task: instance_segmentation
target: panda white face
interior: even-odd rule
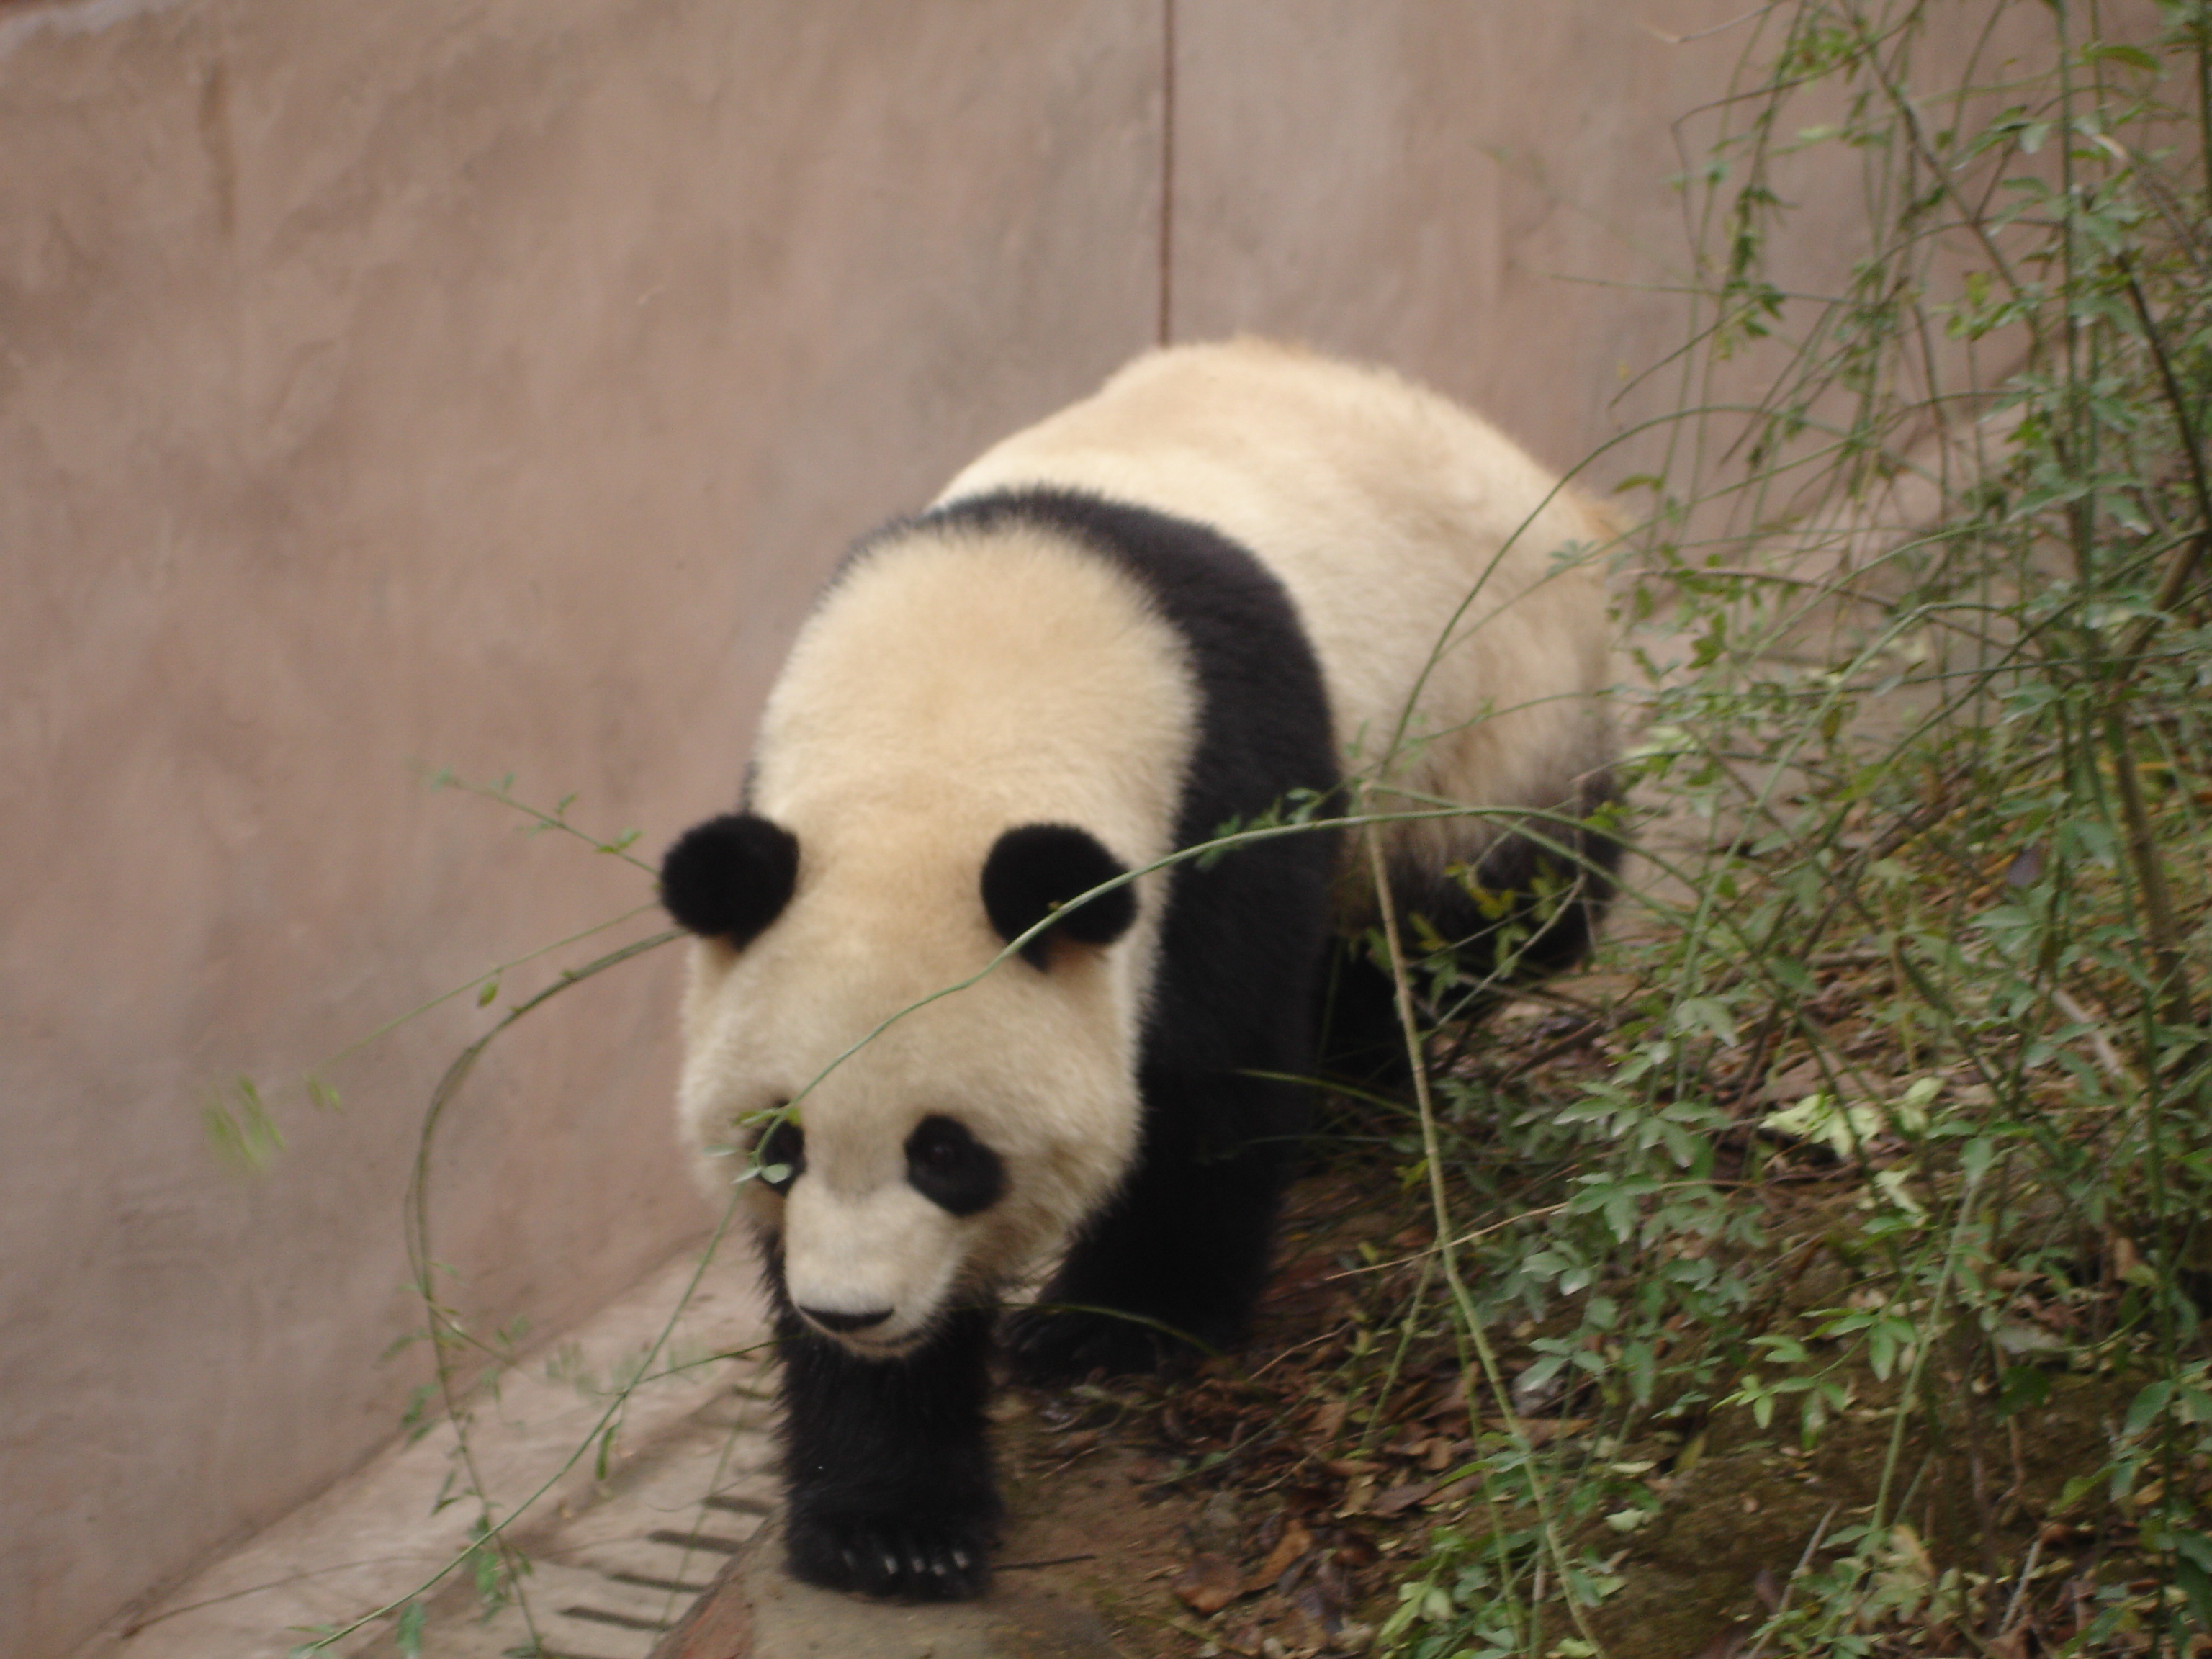
[[[774,1241],[787,1293],[803,1318],[856,1353],[883,1359],[912,1350],[952,1307],[984,1296],[1063,1242],[1068,1229],[1105,1201],[1133,1159],[1139,1112],[1133,1079],[1133,1003],[1119,992],[1134,898],[1091,920],[1092,940],[1054,933],[957,992],[932,996],[977,975],[1026,924],[1022,902],[1044,911],[1119,869],[1097,843],[1071,830],[1028,825],[1000,837],[1008,856],[974,854],[956,902],[936,906],[914,871],[818,855],[845,879],[799,878],[799,843],[764,820],[742,814],[702,825],[669,854],[663,886],[672,911],[696,930],[679,1109],[708,1189],[726,1200],[733,1177],[763,1171],[744,1185],[754,1219]],[[763,902],[787,868],[792,895],[755,933]],[[744,902],[724,906],[719,887],[738,869]]]
[[[799,635],[765,708],[747,787],[750,810],[702,823],[669,850],[662,894],[675,918],[697,935],[686,1008],[681,1121],[709,1181],[725,1199],[768,1115],[793,1105],[804,1152],[785,1191],[747,1184],[793,1301],[854,1352],[882,1357],[915,1345],[963,1297],[981,1298],[1036,1263],[1109,1200],[1134,1161],[1141,1116],[1136,1063],[1169,878],[1155,871],[1078,905],[1070,902],[1171,851],[1200,699],[1186,645],[1142,587],[1113,564],[1047,529],[913,530],[877,544],[848,563]],[[1012,939],[1027,938],[1020,951],[975,979]]]
[[[857,1195],[838,1190],[826,1176],[810,1176],[804,1129],[788,1117],[773,1123],[755,1149],[766,1186],[784,1196],[781,1229],[787,1290],[801,1317],[860,1352],[890,1355],[905,1351],[926,1334],[934,1314],[952,1300],[972,1244],[959,1224],[981,1217],[1002,1200],[1006,1190],[1006,1162],[955,1118],[935,1113],[922,1118],[903,1142],[904,1177]]]

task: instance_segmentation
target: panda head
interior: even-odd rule
[[[710,1188],[726,1200],[732,1180],[760,1170],[744,1187],[793,1307],[815,1328],[866,1356],[888,1358],[916,1346],[949,1309],[985,1294],[1059,1243],[1108,1198],[1133,1158],[1139,1111],[1133,1074],[1144,929],[1133,884],[1056,915],[1070,901],[1127,872],[1096,836],[1068,824],[939,825],[892,842],[848,823],[793,831],[749,811],[708,820],[679,838],[663,860],[662,897],[673,917],[696,936],[687,998],[681,1115]],[[982,972],[1004,947],[1043,922],[1017,955]]]

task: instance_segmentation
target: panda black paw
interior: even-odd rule
[[[935,1602],[971,1599],[982,1595],[989,1583],[988,1554],[994,1530],[988,1522],[933,1517],[917,1519],[874,1516],[825,1516],[793,1514],[786,1523],[787,1565],[795,1577],[823,1588],[911,1602]]]
[[[1097,1372],[1109,1376],[1146,1374],[1194,1363],[1206,1356],[1204,1348],[1165,1332],[1156,1324],[1111,1315],[1040,1307],[1018,1310],[1007,1319],[1004,1348],[1016,1380],[1034,1385],[1075,1382]]]

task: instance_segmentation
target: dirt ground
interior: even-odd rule
[[[1089,1604],[1125,1655],[1304,1655],[1365,1650],[1437,1523],[1480,1532],[1492,1522],[1480,1495],[1446,1477],[1469,1453],[1456,1376],[1401,1376],[1365,1438],[1345,1426],[1345,1349],[1356,1341],[1364,1243],[1401,1250],[1428,1240],[1419,1225],[1348,1176],[1320,1176],[1303,1185],[1260,1331],[1242,1354],[1179,1383],[1008,1396],[1003,1447],[1019,1520],[1002,1574],[1034,1573],[1039,1590]],[[1662,1506],[1612,1564],[1624,1582],[1595,1613],[1593,1633],[1615,1659],[1724,1659],[1773,1604],[1815,1540],[1867,1514],[1897,1419],[1868,1379],[1862,1400],[1805,1452],[1791,1421],[1759,1429],[1741,1409],[1592,1453],[1646,1474]],[[2050,1519],[2066,1477],[2104,1461],[2106,1421],[2136,1389],[2131,1379],[2059,1375],[2048,1400],[1990,1444],[1932,1444],[1910,1417],[1904,1432],[1908,1487],[1890,1498],[1936,1573],[1954,1565],[1996,1577],[2041,1536],[2049,1562],[2091,1543],[2095,1526]],[[1577,1418],[1523,1418],[1530,1440],[1568,1445],[1589,1427]]]
[[[1207,1655],[1292,1656],[1366,1651],[1438,1525],[1474,1534],[1532,1516],[1493,1514],[1472,1481],[1449,1478],[1471,1451],[1457,1369],[1407,1364],[1364,1430],[1346,1425],[1346,1393],[1373,1387],[1382,1361],[1353,1357],[1391,1292],[1372,1267],[1427,1244],[1417,1204],[1378,1189],[1372,1173],[1315,1176],[1300,1186],[1259,1329],[1242,1353],[1180,1382],[1007,1395],[1002,1448],[1019,1521],[1003,1575],[1035,1573],[1034,1590],[1095,1609],[1116,1653],[1185,1659]],[[1778,1599],[1816,1541],[1867,1514],[1896,1424],[1893,1391],[1859,1377],[1856,1404],[1805,1451],[1790,1419],[1762,1429],[1741,1408],[1688,1419],[1626,1444],[1590,1443],[1588,1455],[1638,1474],[1660,1505],[1611,1563],[1623,1583],[1594,1613],[1591,1632],[1613,1659],[1728,1659]],[[1990,1444],[1936,1444],[1909,1415],[1892,1510],[1930,1582],[1954,1565],[2000,1577],[2033,1547],[2051,1564],[2093,1549],[2098,1522],[2054,1512],[2066,1478],[2102,1462],[2109,1424],[2141,1379],[2058,1374],[2045,1406],[2020,1413]],[[1565,1401],[1519,1425],[1530,1441],[1577,1451],[1593,1429]],[[1797,1294],[1819,1298],[1841,1291],[1839,1263],[1806,1273]],[[1569,1518],[1578,1536],[1595,1531],[1596,1517]]]
[[[1230,1654],[1267,1659],[1368,1652],[1438,1526],[1471,1534],[1532,1522],[1530,1513],[1494,1510],[1463,1469],[1474,1451],[1459,1369],[1432,1349],[1407,1349],[1395,1372],[1376,1346],[1430,1239],[1421,1202],[1380,1165],[1312,1175],[1294,1190],[1275,1275],[1246,1347],[1181,1378],[1004,1392],[994,1410],[1012,1517],[992,1596],[969,1610],[879,1608],[792,1586],[773,1570],[769,1540],[727,1577],[750,1580],[757,1626],[746,1637],[679,1630],[660,1650],[665,1659],[852,1652],[949,1659],[1208,1659]],[[1867,1515],[1896,1424],[1893,1390],[1860,1376],[1854,1402],[1807,1452],[1790,1417],[1761,1429],[1743,1409],[1676,1419],[1623,1444],[1602,1440],[1571,1395],[1531,1407],[1517,1424],[1528,1441],[1632,1475],[1657,1503],[1648,1523],[1616,1541],[1591,1514],[1565,1518],[1572,1540],[1605,1539],[1620,1587],[1593,1612],[1590,1632],[1612,1659],[1731,1659],[1824,1538]],[[2098,1522],[2054,1514],[2065,1478],[2102,1462],[2108,1421],[2140,1379],[2058,1374],[2045,1406],[2016,1414],[2008,1432],[1986,1445],[1936,1444],[1909,1416],[1890,1514],[1905,1527],[1899,1570],[1934,1583],[1952,1565],[2002,1578],[2033,1547],[2047,1563],[2093,1550]],[[1819,1249],[1825,1199],[1811,1189],[1792,1199],[1808,1265],[1794,1278],[1792,1297],[1810,1306],[1848,1293],[1849,1269]],[[1527,1330],[1498,1335],[1508,1372],[1532,1358]]]

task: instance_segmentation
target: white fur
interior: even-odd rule
[[[1554,563],[1563,548],[1604,544],[1612,532],[1601,511],[1558,482],[1494,428],[1450,402],[1388,373],[1258,340],[1242,340],[1151,352],[1122,369],[1097,394],[1000,443],[960,472],[941,500],[1038,483],[1083,488],[1212,525],[1253,551],[1286,586],[1322,664],[1346,775],[1366,775],[1407,793],[1377,792],[1378,810],[1417,808],[1431,799],[1481,805],[1554,807],[1572,801],[1578,777],[1607,760],[1611,733],[1600,695],[1609,672],[1603,584],[1590,562]],[[1385,835],[1395,860],[1431,870],[1476,856],[1500,830],[1496,819],[1470,817],[1395,828]],[[1348,889],[1356,921],[1367,899],[1357,880]]]
[[[982,970],[1002,947],[981,908],[979,875],[996,837],[1015,824],[1079,823],[1132,868],[1169,853],[1197,697],[1182,642],[1126,577],[1044,535],[975,540],[941,531],[904,538],[849,571],[805,627],[769,702],[757,744],[751,806],[798,838],[798,886],[785,913],[742,953],[710,940],[695,946],[680,1113],[694,1146],[730,1146],[736,1119],[793,1097],[820,1076],[801,1106],[808,1166],[788,1201],[784,1260],[794,1302],[836,1311],[898,1310],[854,1347],[912,1340],[952,1291],[1055,1247],[1067,1224],[1102,1203],[1134,1156],[1136,1052],[1160,908],[1160,877],[1141,878],[1139,921],[1109,949],[1057,946],[1049,975],[1016,963],[917,1011],[829,1070],[884,1019]],[[905,1182],[902,1144],[916,1122],[933,1112],[956,1117],[1006,1162],[1009,1197],[980,1216],[958,1220],[927,1204]],[[710,1179],[725,1184],[742,1160],[715,1161]]]
[[[808,1165],[786,1202],[756,1187],[769,1221],[781,1209],[787,1278],[795,1303],[836,1311],[896,1310],[850,1345],[876,1353],[911,1346],[958,1289],[991,1285],[1053,1248],[1109,1197],[1135,1153],[1137,1048],[1156,949],[1162,878],[1143,878],[1138,923],[1108,948],[1059,945],[1048,974],[1015,963],[912,1012],[853,1052],[884,1019],[979,972],[1001,948],[980,902],[979,872],[998,835],[1024,823],[1079,824],[1132,868],[1168,854],[1199,707],[1184,645],[1131,576],[1041,532],[952,532],[936,528],[896,536],[848,571],[805,624],[769,700],[758,739],[750,806],[797,836],[798,886],[786,911],[742,953],[710,940],[694,947],[680,1113],[694,1147],[731,1148],[738,1119],[799,1095]],[[1251,550],[1285,583],[1322,663],[1348,770],[1377,766],[1402,791],[1482,805],[1549,807],[1571,800],[1577,775],[1606,757],[1604,599],[1593,573],[1553,566],[1557,549],[1603,539],[1602,522],[1488,425],[1393,376],[1253,341],[1149,354],[1090,398],[998,445],[956,477],[942,500],[1035,483],[1079,487],[1213,525]],[[906,1183],[902,1142],[930,1113],[955,1116],[1007,1162],[1008,1198],[977,1217],[953,1218]],[[1393,854],[1434,867],[1479,852],[1496,830],[1472,821],[1393,834]],[[705,1166],[722,1191],[742,1156]]]

